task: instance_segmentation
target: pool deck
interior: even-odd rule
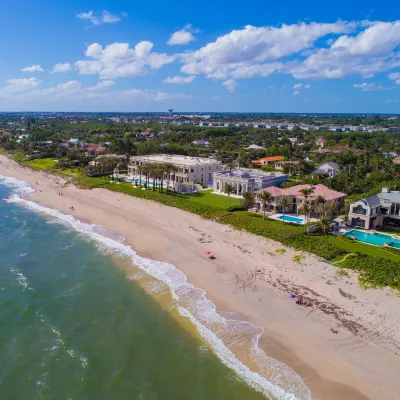
[[[379,234],[383,236],[386,236],[392,240],[396,242],[400,240],[400,236],[399,235],[382,232],[378,230],[366,230],[352,229],[348,229],[347,231],[340,233],[349,237],[349,236],[345,234],[350,233],[353,231],[359,232],[365,234],[373,236],[375,233]],[[356,241],[362,243],[377,247],[384,247],[384,245],[372,243],[366,241],[360,240],[355,237]],[[389,247],[398,248],[395,246],[391,246]]]

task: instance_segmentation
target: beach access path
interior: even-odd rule
[[[277,242],[235,230],[228,226],[204,219],[190,213],[153,202],[102,189],[82,190],[68,184],[60,177],[22,167],[0,155],[0,173],[29,183],[38,191],[28,196],[34,201],[123,235],[130,246],[142,256],[173,264],[185,274],[189,282],[207,292],[207,298],[212,301],[220,312],[233,312],[265,330],[259,344],[268,355],[283,362],[301,375],[313,394],[313,399],[400,399],[400,295],[388,289],[362,290],[358,284],[356,274],[344,275],[336,268],[312,255],[292,250]],[[289,296],[294,293],[312,301],[313,307],[298,306]],[[215,255],[216,260],[209,260],[204,254],[208,251]]]

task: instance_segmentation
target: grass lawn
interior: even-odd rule
[[[213,206],[217,208],[224,209],[228,209],[228,197],[223,195],[212,194],[212,189],[208,190],[204,190],[200,192],[194,193],[195,194],[184,195],[188,201],[196,202]],[[242,203],[241,199],[230,197],[230,207],[239,207]]]
[[[394,261],[400,261],[400,256],[381,250],[380,247],[366,244],[360,242],[352,243],[343,241],[332,235],[326,236],[313,236],[319,240],[324,240],[336,245],[337,246],[347,250],[354,253],[358,252],[362,254],[384,258]]]
[[[54,168],[57,163],[57,162],[50,158],[44,158],[42,159],[38,159],[27,161],[23,164],[25,164],[30,167],[32,167],[38,169],[46,170]]]

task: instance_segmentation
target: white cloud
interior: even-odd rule
[[[94,43],[88,46],[85,55],[93,60],[81,60],[76,62],[75,65],[80,74],[88,75],[99,74],[102,79],[112,79],[145,74],[150,69],[157,70],[165,65],[174,62],[178,55],[168,55],[164,53],[160,53],[152,52],[153,43],[148,41],[142,41],[133,48],[130,48],[129,43],[113,43],[103,48],[100,44]]]
[[[286,67],[286,72],[291,73],[297,78],[339,78],[356,74],[365,77],[370,77],[375,75],[376,73],[388,70],[400,65],[400,55],[398,51],[400,39],[400,21],[392,22],[375,22],[354,36],[344,35],[341,36],[333,42],[330,48],[323,48],[318,50],[307,58],[302,62],[296,62],[288,63]]]
[[[21,69],[22,72],[44,72],[43,68],[39,65],[31,65],[33,66],[26,67]]]
[[[298,91],[294,91],[293,94],[293,96],[296,96],[301,92],[297,90]]]
[[[305,83],[304,88],[307,89],[311,88],[311,85],[310,84],[306,84]]]
[[[191,75],[190,76],[182,77],[181,76],[169,77],[164,80],[163,83],[172,84],[187,84],[193,82],[196,77],[197,76]]]
[[[51,71],[53,73],[64,73],[69,72],[72,68],[71,64],[69,63],[59,63],[55,65],[54,66]]]
[[[217,100],[221,97],[217,96],[213,96],[212,98],[213,100]]]
[[[133,105],[137,108],[143,107],[143,111],[150,106],[142,103],[154,103],[154,104],[166,102],[171,105],[171,101],[188,101],[194,98],[192,94],[178,93],[171,93],[155,90],[144,89],[144,90],[135,89],[117,90],[99,90],[113,85],[108,81],[102,81],[98,84],[93,86],[83,86],[79,81],[70,81],[42,89],[36,88],[37,82],[30,78],[21,83],[21,80],[8,80],[8,87],[0,89],[0,107],[6,106],[10,109],[30,109],[37,108],[49,110],[76,110],[76,109],[96,111],[101,110],[131,110]],[[19,93],[24,90],[23,96]],[[165,104],[162,109],[167,106]]]
[[[234,92],[237,86],[237,82],[233,79],[228,79],[221,84],[226,87],[228,91],[233,92]]]
[[[1,94],[8,93],[13,93],[25,91],[36,87],[42,82],[36,78],[31,77],[33,78],[28,78],[12,79],[6,80],[7,85],[1,89],[0,90]]]
[[[353,87],[357,89],[361,89],[363,91],[378,91],[386,89],[381,85],[377,84],[374,82],[370,83],[364,82],[365,83],[358,84],[354,84]]]
[[[285,25],[278,27],[256,27],[248,25],[241,30],[235,30],[219,38],[214,42],[210,43],[196,51],[183,56],[184,65],[182,66],[181,71],[188,74],[204,74],[211,78],[221,79],[234,78],[245,78],[257,75],[266,76],[282,69],[282,64],[276,60],[297,53],[312,46],[316,40],[329,34],[350,32],[355,28],[355,24],[339,21],[331,24],[318,23]]]
[[[293,89],[299,89],[304,85],[301,83],[297,84],[296,83],[293,87]]]
[[[80,82],[76,81],[69,81],[67,82],[62,84],[58,84],[57,87],[57,89],[72,91],[73,90],[77,90],[81,88],[82,86]]]
[[[112,15],[112,14],[105,10],[101,13],[96,13],[92,11],[84,12],[77,14],[77,18],[88,21],[93,25],[100,25],[103,23],[113,23],[118,22],[122,19],[120,17],[116,15]],[[120,15],[124,16],[126,15],[122,14]]]
[[[98,83],[97,84],[87,88],[87,90],[91,90],[96,91],[94,90],[99,90],[110,87],[115,85],[115,81],[109,80],[105,80]]]
[[[187,44],[192,41],[196,39],[195,38],[193,34],[195,34],[199,32],[197,29],[193,29],[191,25],[189,24],[182,29],[173,33],[170,37],[167,43],[169,45],[182,45]]]
[[[400,85],[400,72],[397,72],[389,74],[389,79],[394,80],[396,84]]]

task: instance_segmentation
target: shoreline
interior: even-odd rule
[[[400,336],[397,329],[400,319],[399,298],[386,289],[363,292],[357,285],[355,274],[351,277],[338,276],[337,269],[310,255],[305,255],[300,264],[292,259],[298,252],[288,249],[281,255],[275,251],[285,247],[277,242],[234,230],[227,226],[204,220],[193,214],[104,189],[80,190],[72,186],[63,187],[63,179],[45,173],[26,169],[0,155],[0,173],[28,182],[39,191],[28,196],[35,202],[100,226],[125,237],[127,243],[140,255],[172,264],[186,275],[188,282],[207,291],[207,299],[214,303],[219,311],[236,313],[264,331],[258,343],[266,354],[282,362],[300,374],[316,399],[394,399],[399,397],[400,386],[396,378],[400,372]],[[287,294],[297,292],[311,298],[318,307],[314,309],[296,306]],[[215,261],[210,261],[203,256],[208,249],[218,256]],[[198,241],[199,237],[211,238],[209,243],[203,244]],[[71,213],[70,206],[76,208]]]

